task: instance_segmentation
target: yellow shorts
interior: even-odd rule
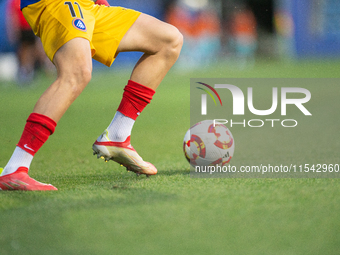
[[[122,38],[139,16],[140,12],[120,7],[108,7],[101,5],[96,5],[90,0],[63,1],[51,0],[40,0],[39,2],[26,6],[22,11],[26,19],[31,26],[35,34],[40,37],[45,51],[51,62],[55,54],[59,48],[67,42],[74,38],[80,37],[89,40],[93,58],[109,67],[113,63],[118,46]]]

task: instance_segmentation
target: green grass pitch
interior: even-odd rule
[[[125,83],[129,76],[129,72],[112,69],[108,72],[95,72],[92,81],[59,122],[56,131],[37,154],[31,165],[30,175],[40,181],[54,184],[60,190],[56,192],[0,192],[0,255],[25,254],[43,255],[62,254],[170,254],[271,254],[340,254],[340,179],[218,179],[190,178],[189,167],[182,152],[182,139],[190,124],[189,113],[189,90],[190,78],[261,77],[339,78],[340,62],[306,62],[284,63],[272,62],[258,62],[253,69],[241,71],[227,64],[212,66],[203,70],[182,72],[173,69],[160,86],[152,102],[138,119],[133,130],[132,144],[145,160],[152,162],[159,170],[158,174],[149,178],[142,176],[138,177],[111,161],[107,163],[92,156],[92,144],[110,122],[119,103]],[[52,80],[41,76],[30,89],[20,88],[6,83],[0,83],[0,166],[5,166],[19,139],[26,120],[39,96]],[[323,153],[325,159],[339,160],[339,146],[326,149],[334,153]],[[332,129],[334,139],[339,139],[339,125]],[[306,151],[298,151],[299,158],[309,157]],[[337,119],[339,109],[334,109],[331,115]],[[235,150],[237,154],[242,155],[242,151]],[[340,88],[333,93],[339,95]]]

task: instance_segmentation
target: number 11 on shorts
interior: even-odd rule
[[[73,18],[77,17],[76,12],[75,14],[75,10],[73,6],[72,2],[67,1],[63,4],[68,5],[71,15]],[[78,5],[76,6],[78,7],[81,18],[84,19],[82,11],[80,5],[76,2],[74,2],[74,5]]]

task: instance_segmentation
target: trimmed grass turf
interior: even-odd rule
[[[189,173],[189,166],[182,153],[182,139],[189,126],[189,78],[194,77],[338,77],[340,62],[309,62],[285,64],[270,62],[261,62],[251,70],[240,71],[228,65],[212,66],[204,70],[182,73],[174,70],[167,76],[152,102],[137,122],[133,130],[133,145],[143,158],[154,163],[159,170],[159,174],[150,178],[138,177],[113,162],[105,163],[92,155],[91,145],[111,121],[113,114],[119,103],[124,84],[129,76],[128,72],[95,72],[93,80],[58,124],[57,131],[36,156],[31,166],[31,176],[41,181],[51,183],[59,188],[59,192],[0,192],[0,254],[224,254],[338,254],[340,246],[340,222],[339,218],[340,204],[340,181],[336,179],[191,179]],[[31,111],[35,102],[51,80],[40,77],[34,87],[26,90],[0,83],[0,166],[5,166],[20,136],[27,117]],[[334,154],[323,156],[336,158],[336,147]],[[309,157],[302,150],[301,157]]]

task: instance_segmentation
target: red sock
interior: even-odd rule
[[[155,92],[154,90],[148,87],[142,85],[131,80],[129,80],[127,85],[125,86],[122,100],[117,110],[126,116],[136,120],[136,119],[146,106],[148,104],[149,104]]]
[[[50,118],[42,114],[32,113],[28,118],[22,135],[17,146],[34,156],[35,154],[40,148],[47,140],[51,134],[53,134],[56,126],[56,122]]]

